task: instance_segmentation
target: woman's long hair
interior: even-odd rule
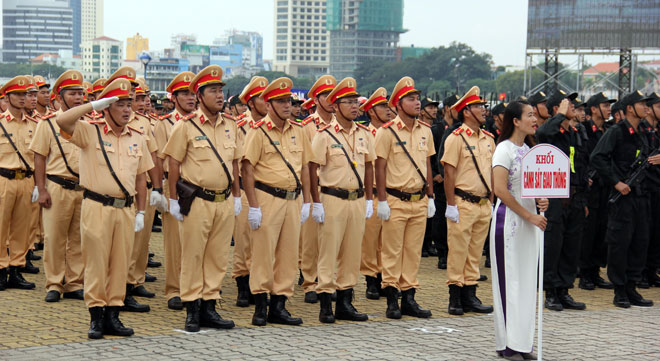
[[[526,105],[530,105],[530,103],[526,101],[522,100],[518,100],[512,102],[505,108],[502,125],[501,133],[499,137],[497,142],[498,144],[505,140],[509,139],[513,135],[515,128],[513,121],[514,118],[521,119],[523,110]],[[525,136],[525,142],[530,148],[537,144],[534,139],[531,135]]]

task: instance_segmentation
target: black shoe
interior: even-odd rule
[[[46,296],[45,299],[46,302],[59,302],[61,293],[55,290],[50,290],[52,291],[48,291]]]
[[[175,296],[175,297],[170,298],[167,303],[168,304],[168,308],[174,310],[182,310],[184,305],[183,304],[180,297],[179,296]]]
[[[148,259],[147,267],[154,268],[161,267],[162,265],[162,263],[157,261],[155,261],[151,258]]]
[[[650,287],[646,272],[642,272],[641,280],[638,282],[637,283],[637,287],[644,289],[649,289]]]
[[[631,304],[627,294],[625,286],[614,286],[614,291],[615,295],[613,300],[613,304],[617,307],[624,308],[630,308]]]
[[[487,276],[482,274],[477,280],[477,281],[482,282],[488,280],[488,277]]]
[[[330,293],[319,293],[318,296],[320,303],[319,321],[323,323],[335,323],[335,317],[333,313],[331,297]]]
[[[148,298],[154,298],[155,294],[149,291],[142,285],[135,287],[132,290],[132,295],[134,296]]]
[[[305,295],[304,302],[314,304],[318,302],[318,296],[316,292],[314,291],[308,291],[310,292],[306,292]]]
[[[6,288],[23,289],[27,290],[35,288],[35,284],[31,282],[26,281],[23,277],[18,267],[10,266],[9,269],[9,274]]]
[[[252,319],[252,325],[259,326],[265,326],[267,323],[268,301],[268,293],[261,293],[259,294],[255,294],[253,295],[255,302],[255,310]]]
[[[32,250],[29,250],[26,257],[27,257],[28,260],[33,261],[41,260],[42,257],[35,254],[34,253]]]
[[[201,305],[200,314],[199,312],[200,326],[205,327],[220,329],[230,329],[235,327],[235,323],[230,320],[224,320],[217,312],[215,308],[216,306],[216,300],[215,299],[211,300],[202,300]]]
[[[299,270],[299,277],[298,284],[299,286],[303,284],[304,282],[304,278],[302,274],[302,272],[303,271]]]
[[[427,251],[429,255],[429,256],[433,257],[437,257],[438,255],[438,254],[437,250],[433,247],[432,247],[427,250]]]
[[[647,272],[647,276],[649,283],[650,286],[655,287],[660,287],[660,278],[655,271],[656,270],[648,270]]]
[[[485,268],[491,268],[491,261],[489,257],[487,257],[485,261]]]
[[[7,280],[8,276],[8,272],[7,268],[2,268],[4,269],[0,269],[0,291],[4,291],[8,286]]]
[[[644,299],[642,295],[637,292],[634,282],[629,282],[626,286],[626,292],[631,305],[643,307],[652,307],[654,303],[652,300]]]
[[[596,286],[593,280],[590,276],[586,275],[583,275],[580,279],[578,286],[580,289],[589,290],[595,290]]]
[[[25,273],[34,274],[38,274],[39,272],[39,268],[33,265],[31,261],[26,256],[26,261],[25,266],[21,267],[20,268],[20,272]]]
[[[585,310],[586,306],[584,303],[575,301],[569,293],[567,288],[558,288],[557,291],[557,296],[564,309]]]
[[[493,307],[483,305],[480,299],[476,295],[476,291],[477,285],[471,285],[462,287],[461,292],[461,304],[464,312],[487,313],[493,313]]]
[[[376,277],[366,276],[365,277],[367,286],[366,291],[366,298],[372,300],[378,300],[380,297],[379,286],[378,281]]]
[[[611,283],[605,280],[599,275],[597,275],[594,280],[594,285],[595,283],[596,287],[604,289],[613,289],[614,287],[615,286]]]
[[[83,289],[79,289],[79,290],[68,292],[63,293],[63,298],[68,299],[84,300],[84,293]]]
[[[337,290],[337,299],[335,313],[335,317],[340,320],[359,321],[368,321],[368,315],[363,313],[359,313],[356,309],[352,304],[353,294],[353,289],[348,289],[344,290]]]
[[[146,272],[145,273],[145,282],[155,282],[157,279],[158,278]]]
[[[235,278],[238,290],[236,304],[236,306],[241,307],[249,307],[249,298],[250,292],[248,276],[240,276]]]
[[[189,332],[198,332],[200,329],[200,310],[201,298],[190,302],[185,302],[186,311],[185,330]]]
[[[545,301],[544,305],[546,309],[557,311],[563,311],[564,308],[557,295],[557,293],[556,289],[552,288],[553,289],[547,289],[546,292]]]
[[[149,252],[148,255],[149,258],[154,257],[155,254],[153,252]]]
[[[91,320],[90,323],[90,328],[88,331],[88,339],[98,339],[103,338],[103,320],[104,312],[103,307],[90,307],[89,310]]]
[[[35,248],[35,251],[42,251],[44,248],[44,243],[42,242],[40,243],[36,243],[34,244]]]
[[[402,314],[420,318],[430,318],[432,314],[430,310],[424,309],[420,307],[414,298],[416,290],[413,288],[402,292],[401,309]]]
[[[162,232],[162,229],[161,228],[154,225],[152,227],[152,233],[158,233]]]
[[[133,329],[125,327],[119,319],[119,307],[115,306],[107,306],[105,309],[105,313],[103,319],[103,334],[107,335],[122,336],[132,336],[134,333]]]
[[[452,315],[463,315],[464,313],[463,307],[461,301],[462,287],[457,285],[453,284],[449,286],[449,294],[450,296],[448,309],[448,313]]]
[[[121,311],[128,312],[137,312],[141,313],[150,311],[150,306],[138,303],[132,295],[133,285],[127,284],[126,288],[126,292],[124,300],[124,306],[121,307]]]
[[[303,323],[301,318],[292,317],[290,313],[285,309],[286,296],[280,295],[271,295],[271,300],[268,315],[267,322],[272,323],[290,325],[299,325]]]
[[[429,257],[429,255],[428,251],[424,248],[423,248],[421,253],[421,257],[425,258],[428,257]]]
[[[387,302],[386,317],[392,319],[400,319],[402,316],[401,309],[400,311],[397,295],[398,291],[395,287],[389,286],[383,289],[387,298]]]
[[[158,212],[157,210],[156,213],[154,217],[153,225],[160,227],[162,227],[162,221],[159,210]]]
[[[439,258],[437,268],[446,270],[447,268],[447,260],[446,256],[442,256],[440,257]]]

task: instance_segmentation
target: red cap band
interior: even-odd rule
[[[377,105],[387,101],[387,99],[386,97],[378,96],[364,106],[364,110],[365,112]]]

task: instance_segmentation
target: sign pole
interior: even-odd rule
[[[537,238],[537,242],[539,246],[539,250],[538,254],[539,258],[538,267],[538,305],[537,324],[538,330],[537,332],[538,360],[543,360],[542,334],[543,316],[543,302],[544,260],[544,232],[537,228],[536,231]],[[545,216],[545,212],[541,212],[541,216]]]

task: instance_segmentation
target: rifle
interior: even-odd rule
[[[626,184],[630,187],[639,186],[644,177],[646,169],[650,167],[651,165],[649,161],[649,158],[658,154],[660,154],[660,148],[650,153],[643,162],[637,159],[635,161],[631,166],[633,168],[632,172],[624,182]],[[615,204],[622,195],[623,194],[617,191],[609,200],[609,204]]]

